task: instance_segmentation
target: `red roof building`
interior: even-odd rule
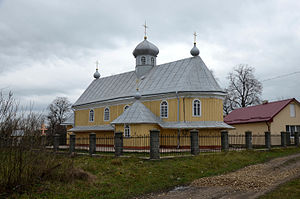
[[[266,131],[272,131],[270,132],[278,134],[282,131],[288,131],[292,133],[296,131],[300,131],[300,103],[294,98],[290,99],[272,102],[267,102],[259,105],[237,109],[233,111],[224,118],[224,122],[235,127],[235,132],[242,133],[245,131],[252,131],[252,133],[262,134]]]

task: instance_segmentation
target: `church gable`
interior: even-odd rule
[[[144,123],[157,124],[161,122],[160,118],[159,118],[152,113],[149,109],[138,100],[137,100],[116,119],[110,124],[133,124]]]

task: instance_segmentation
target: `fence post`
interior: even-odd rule
[[[115,154],[116,157],[118,157],[122,155],[123,153],[123,132],[115,132],[114,137]]]
[[[89,154],[91,155],[95,153],[96,149],[96,133],[90,133],[89,136]]]
[[[252,132],[250,131],[246,131],[245,133],[245,137],[246,149],[252,149],[253,148],[252,145]]]
[[[295,146],[299,147],[300,146],[299,141],[299,132],[295,132],[294,134],[294,138]]]
[[[159,152],[160,144],[159,137],[160,131],[155,129],[156,130],[150,130],[150,159],[160,159],[160,150]]]
[[[271,133],[267,131],[266,133],[265,131],[265,147],[270,150],[271,148]]]
[[[71,154],[75,152],[76,137],[75,133],[71,133],[69,136],[69,153]]]
[[[199,136],[198,138],[199,131],[195,130],[191,130],[190,133],[191,149],[191,154],[196,155],[198,155],[200,151],[199,148]]]
[[[46,135],[41,135],[41,145],[42,145],[42,147],[46,147],[47,139]],[[0,140],[0,147],[1,147],[1,140]],[[1,139],[1,138],[0,139]]]
[[[290,132],[286,132],[286,145],[289,146],[291,145],[291,142],[290,137],[291,133]]]
[[[229,142],[228,135],[228,131],[221,131],[221,150],[224,151],[228,151],[229,149]]]
[[[285,132],[281,132],[281,145],[282,147],[286,147],[286,133]]]
[[[60,142],[59,138],[60,140],[60,135],[59,134],[55,134],[54,137],[53,144],[53,148],[55,152],[58,151],[59,147],[59,140]]]

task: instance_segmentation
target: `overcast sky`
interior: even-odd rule
[[[99,60],[100,64],[99,71],[102,77],[134,70],[135,62],[132,52],[136,45],[143,40],[144,31],[142,25],[146,19],[149,26],[148,33],[148,40],[155,44],[160,50],[157,60],[158,64],[173,61],[191,56],[189,52],[193,45],[193,31],[198,32],[197,45],[200,50],[200,55],[209,69],[213,70],[220,85],[224,88],[227,84],[226,76],[239,64],[247,64],[255,68],[255,75],[260,81],[284,75],[282,77],[263,82],[263,99],[274,100],[294,97],[300,99],[300,1],[296,0],[269,1],[259,0],[194,1],[158,0],[145,1],[139,0],[112,0],[108,1],[96,0],[53,0],[49,1],[35,0],[0,0],[0,89],[4,92],[12,91],[23,106],[33,102],[36,110],[45,110],[49,103],[57,96],[67,96],[73,104],[93,79],[93,74],[95,70],[95,61]]]

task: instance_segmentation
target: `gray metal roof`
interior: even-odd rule
[[[62,125],[74,125],[74,112],[72,112],[67,118],[65,121],[60,124]]]
[[[173,92],[177,91],[182,92],[194,91],[199,92],[219,92],[224,93],[205,64],[199,56],[188,58],[164,64],[158,65],[152,68],[142,81],[141,79],[139,87],[141,95],[148,95]],[[136,94],[136,75],[134,71],[129,72],[93,80],[92,82],[75,103],[74,106],[119,98],[132,97]]]
[[[112,120],[111,124],[132,124],[145,123],[156,124],[161,122],[160,118],[158,117],[154,114],[144,105],[138,100],[137,100],[117,118],[113,121]]]
[[[196,122],[165,122],[160,124],[160,125],[162,128],[173,129],[191,129],[198,128],[196,129],[207,128],[212,128],[231,129],[235,128],[223,122],[219,121],[198,121]]]
[[[75,132],[90,131],[114,131],[114,127],[113,127],[110,125],[101,125],[97,126],[77,126],[68,130],[70,132]]]

